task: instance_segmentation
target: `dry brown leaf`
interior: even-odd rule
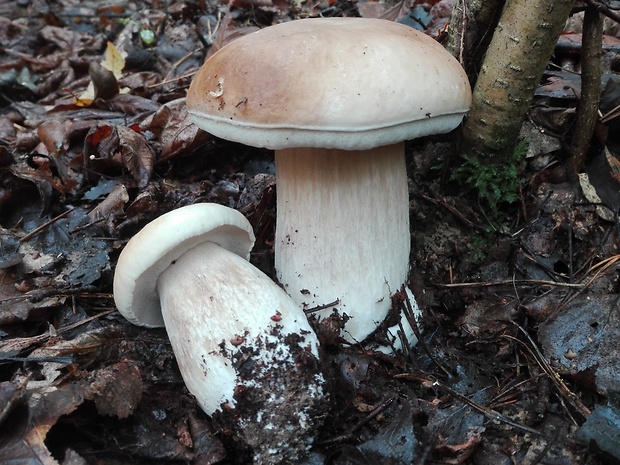
[[[129,196],[126,187],[122,184],[118,184],[107,197],[92,210],[88,214],[89,220],[92,222],[101,220],[106,218],[111,214],[121,212],[125,203],[129,202]]]
[[[119,418],[126,418],[133,413],[139,402],[142,396],[143,385],[141,373],[139,369],[133,362],[122,361],[116,364],[96,371],[93,375],[88,388],[84,394],[86,398],[94,401],[98,412],[102,415],[115,416]]]
[[[28,161],[32,166],[22,163],[18,163],[11,166],[10,170],[13,175],[19,178],[33,182],[39,190],[44,203],[52,193],[52,189],[64,195],[70,194],[78,185],[78,178],[68,177],[69,171],[65,165],[59,166],[59,158],[50,156],[41,156],[38,154],[32,154]]]
[[[8,433],[3,439],[3,443],[0,449],[0,463],[6,464],[15,463],[26,463],[34,465],[59,465],[50,452],[44,442],[49,431],[61,416],[67,415],[74,411],[83,401],[82,387],[75,383],[56,388],[50,386],[45,389],[38,389],[30,393],[28,403],[10,413],[3,423],[4,430]]]
[[[114,77],[118,80],[122,77],[122,72],[125,66],[125,59],[113,43],[108,41],[106,49],[104,53],[104,60],[100,63],[103,67],[113,73]]]
[[[209,423],[190,412],[189,419],[189,429],[191,434],[191,438],[195,455],[193,462],[194,465],[212,465],[221,462],[226,456],[226,452],[221,442],[213,431]]]
[[[67,136],[65,126],[58,120],[54,119],[52,120],[44,121],[37,129],[37,134],[40,141],[44,144],[49,154],[55,154],[65,152],[68,146]]]
[[[119,93],[119,87],[117,79],[112,71],[109,70],[97,62],[92,62],[89,66],[89,75],[91,79],[92,89],[90,85],[86,92],[80,96],[80,98],[75,102],[79,105],[92,103],[93,100],[100,99],[107,101]]]
[[[128,115],[136,115],[144,113],[151,113],[160,109],[161,105],[149,99],[135,95],[127,94],[119,94],[107,102],[107,107],[115,111],[123,112]]]
[[[129,128],[119,126],[102,125],[91,128],[86,138],[84,152],[87,171],[101,173],[111,166],[121,166],[128,171],[138,182],[138,188],[144,188],[148,183],[154,166],[155,156],[143,135]]]
[[[189,118],[185,104],[185,99],[183,98],[169,102],[163,106],[151,117],[147,119],[140,125],[143,130],[151,131],[159,140],[161,147],[161,151],[158,162],[164,162],[182,153],[191,153],[207,142],[212,136],[205,132],[200,130]]]

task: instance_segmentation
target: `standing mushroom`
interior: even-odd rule
[[[316,415],[322,404],[324,380],[317,367],[318,342],[303,312],[282,289],[247,261],[255,239],[250,224],[241,213],[218,204],[195,204],[167,213],[151,222],[129,241],[119,258],[114,277],[114,298],[119,311],[132,323],[148,327],[165,327],[186,386],[207,414],[233,409],[236,422],[246,442],[253,448],[257,465],[297,460],[306,450],[314,428]],[[264,435],[265,428],[273,428],[274,435]]]
[[[391,298],[407,281],[410,247],[408,187],[403,141],[432,134],[446,133],[458,126],[470,106],[471,92],[468,80],[460,64],[433,39],[409,27],[384,20],[352,18],[302,19],[269,27],[231,42],[208,59],[194,78],[187,97],[188,111],[197,125],[216,136],[254,146],[275,149],[277,184],[277,219],[275,245],[275,265],[278,278],[292,298],[307,309],[333,303],[318,313],[327,317],[335,307],[350,317],[343,334],[351,342],[363,342],[386,318],[391,308]]]

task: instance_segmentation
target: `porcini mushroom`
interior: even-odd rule
[[[277,185],[277,219],[275,245],[275,265],[278,278],[292,299],[307,308],[324,307],[319,313],[327,316],[335,307],[352,318],[345,325],[344,337],[353,342],[365,340],[387,317],[392,305],[390,297],[402,288],[408,277],[410,245],[408,188],[403,141],[433,134],[446,133],[458,126],[470,106],[471,92],[467,76],[457,61],[432,38],[404,25],[379,19],[328,18],[300,20],[276,25],[245,36],[225,46],[206,61],[193,80],[187,96],[187,108],[196,125],[220,138],[275,150]]]
[[[323,400],[323,378],[317,367],[318,342],[303,312],[282,289],[247,261],[255,237],[247,219],[238,211],[216,204],[196,204],[169,212],[151,222],[132,238],[120,255],[114,277],[114,297],[118,310],[132,323],[148,327],[165,326],[185,384],[205,412],[210,415],[222,410],[234,409],[236,422],[245,440],[254,450],[255,462],[264,464],[297,459],[309,447],[307,442],[315,425],[314,414]],[[273,429],[277,439],[272,443],[263,435],[265,427]]]

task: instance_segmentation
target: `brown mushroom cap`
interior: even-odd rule
[[[432,134],[449,132],[459,124],[471,103],[471,91],[467,76],[458,62],[436,41],[413,28],[386,20],[354,18],[321,18],[293,21],[266,28],[243,37],[222,48],[206,61],[193,80],[187,96],[188,111],[198,126],[216,136],[248,145],[277,149],[293,147],[315,147],[354,150],[366,149]]]

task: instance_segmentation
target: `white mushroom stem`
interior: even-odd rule
[[[160,275],[157,284],[163,318],[185,384],[207,414],[212,414],[224,407],[235,407],[235,416],[239,430],[245,441],[254,450],[254,464],[295,463],[304,455],[311,442],[324,401],[324,379],[317,366],[318,342],[303,313],[283,290],[277,286],[265,275],[241,257],[210,242],[205,242],[188,251],[175,261]],[[276,432],[275,441],[266,440],[265,432],[268,428]]]
[[[272,377],[276,391],[271,392],[274,401],[285,396],[289,386],[286,380],[302,369],[297,366],[295,348],[305,351],[312,356],[318,356],[318,342],[303,313],[281,289],[259,270],[241,257],[210,242],[205,242],[186,252],[159,276],[157,286],[165,325],[182,375],[187,387],[207,414],[212,414],[224,405],[234,406],[236,388],[249,382],[239,372],[238,365],[243,357],[250,357],[252,362],[263,366],[264,373],[258,375]],[[320,390],[320,377],[305,388]],[[295,344],[288,344],[285,339],[294,334]],[[252,379],[253,383],[260,388],[261,379]],[[277,407],[273,404],[265,406],[265,410]]]
[[[407,280],[410,248],[408,188],[404,152],[404,142],[362,151],[309,148],[284,149],[276,151],[277,193],[277,218],[275,248],[275,264],[277,277],[293,300],[307,309],[338,302],[317,312],[320,316],[328,316],[335,308],[352,318],[346,323],[343,336],[351,342],[361,342],[385,320],[391,307],[391,296],[400,290]]]

